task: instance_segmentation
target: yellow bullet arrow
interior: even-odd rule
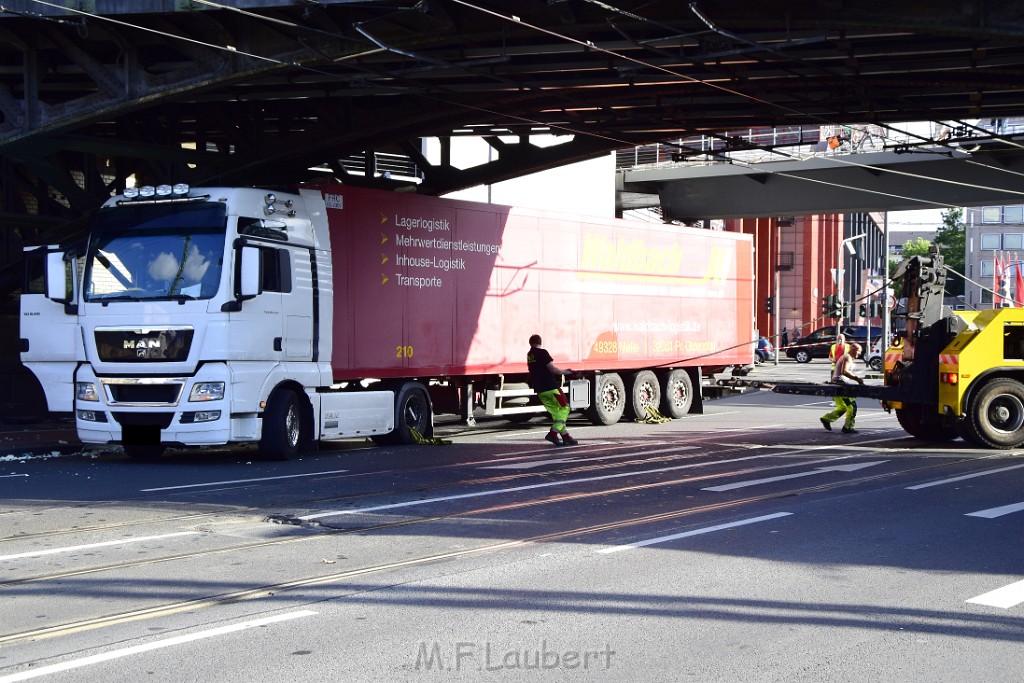
[[[381,233],[381,244],[386,244],[389,240],[387,236],[385,234]]]
[[[381,224],[383,224],[387,222],[388,220],[387,216],[382,212],[381,213]]]
[[[382,274],[382,279],[381,283],[382,285],[386,284],[389,280],[390,279],[386,276]]]
[[[381,265],[386,264],[389,260],[389,259],[386,255],[382,253],[381,256]]]

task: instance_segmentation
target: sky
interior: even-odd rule
[[[936,229],[942,225],[941,215],[944,209],[925,209],[927,210],[897,211],[889,212],[888,219],[889,232],[912,231],[928,231]]]

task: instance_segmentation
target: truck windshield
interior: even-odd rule
[[[215,295],[220,284],[225,244],[226,215],[223,205],[212,203],[177,204],[133,205],[103,209],[94,217],[87,256],[84,295],[85,301],[101,301],[171,299],[208,299]]]

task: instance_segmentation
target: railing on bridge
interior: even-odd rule
[[[616,151],[616,169],[680,165],[703,165],[727,160],[754,163],[882,151],[935,141],[940,142],[950,139],[1024,134],[1024,127],[1018,119],[991,119],[970,125],[937,123],[907,124],[885,127],[873,124],[795,126],[776,128],[763,127],[732,131],[719,135],[706,135],[683,138],[667,142],[624,149]]]

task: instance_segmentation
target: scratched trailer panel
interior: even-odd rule
[[[431,377],[524,372],[529,335],[539,333],[558,363],[580,370],[620,370],[657,366],[728,365],[750,363],[754,338],[752,241],[748,235],[597,217],[573,215],[340,186],[325,186],[336,282],[333,365],[336,380],[366,377]]]

